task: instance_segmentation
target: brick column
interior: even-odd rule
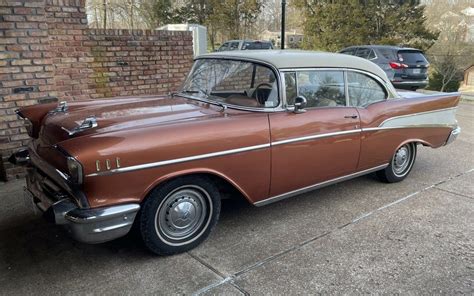
[[[92,70],[88,69],[88,63],[93,62],[93,58],[89,47],[84,46],[84,42],[88,40],[87,29],[87,18],[85,10],[85,0],[47,0],[45,9],[46,13],[46,20],[48,24],[48,29],[50,52],[55,68],[55,73],[53,85],[51,86],[59,100],[72,100],[89,99],[88,84],[91,80],[87,79]]]
[[[24,169],[17,167],[13,167],[6,159],[13,151],[27,144],[28,139],[22,121],[18,120],[14,112],[19,107],[41,103],[55,101],[54,94],[50,94],[50,86],[53,75],[53,68],[49,50],[48,27],[46,21],[44,0],[21,0],[9,1],[1,0],[0,5],[0,129],[0,153],[3,160],[4,169],[9,176],[22,175]]]

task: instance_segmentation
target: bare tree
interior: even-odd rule
[[[427,5],[426,12],[428,23],[440,33],[437,42],[428,50],[428,57],[432,67],[440,77],[439,82],[440,86],[438,86],[440,91],[445,91],[447,86],[452,82],[459,80],[460,73],[465,64],[474,62],[474,53],[472,49],[473,44],[469,42],[466,37],[470,21],[469,16],[463,15],[462,10],[469,6],[467,1],[460,0],[458,1],[425,1]]]

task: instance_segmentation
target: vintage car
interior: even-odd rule
[[[414,93],[401,95],[393,88],[384,71],[370,61],[349,55],[298,51],[253,51],[206,54],[197,58],[180,91],[166,96],[127,97],[40,105],[21,108],[17,114],[26,121],[32,141],[28,148],[12,155],[11,162],[26,165],[28,172],[26,194],[44,213],[45,217],[59,225],[64,225],[77,240],[89,243],[99,243],[125,236],[135,224],[149,250],[159,254],[174,254],[196,247],[207,237],[216,224],[219,217],[222,197],[242,197],[255,206],[261,206],[344,180],[375,172],[382,181],[390,183],[403,180],[412,169],[419,144],[436,148],[451,143],[460,132],[455,116],[459,93],[442,93],[427,95]]]

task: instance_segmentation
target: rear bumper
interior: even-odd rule
[[[27,187],[25,187],[25,201],[32,204],[43,212],[46,219],[58,225],[65,227],[76,240],[86,243],[100,243],[112,240],[125,235],[129,232],[134,222],[134,220],[140,208],[140,204],[125,204],[113,206],[96,208],[89,208],[80,202],[81,200],[73,197],[72,194],[79,195],[85,198],[84,194],[77,188],[71,188],[67,181],[52,167],[43,160],[30,149],[29,154],[22,151],[12,155],[11,159],[21,160],[25,160],[20,164],[27,165]],[[43,166],[36,166],[41,163]]]
[[[451,131],[445,144],[446,145],[447,145],[455,141],[458,136],[461,132],[461,128],[460,127],[456,127]]]

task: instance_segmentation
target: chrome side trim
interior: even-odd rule
[[[297,195],[301,194],[320,188],[344,181],[364,175],[370,173],[383,169],[389,165],[388,163],[379,166],[361,171],[329,180],[312,185],[302,188],[291,191],[286,193],[271,197],[267,199],[259,201],[254,203],[255,206],[261,206],[269,204],[275,202]]]
[[[400,129],[420,128],[451,128],[455,127],[455,125],[443,124],[422,124],[418,125],[408,125],[404,126],[384,127],[380,126],[378,127],[362,128],[362,132],[375,131],[383,130]]]
[[[289,139],[277,141],[271,143],[272,146],[282,145],[284,144],[297,142],[311,140],[321,138],[343,135],[355,133],[359,133],[363,130],[359,129],[356,129],[352,130],[342,131],[329,133],[319,134]]]
[[[110,175],[114,173],[120,173],[138,170],[152,168],[173,164],[191,161],[226,155],[239,153],[253,150],[257,150],[271,147],[270,143],[266,143],[268,144],[263,144],[222,151],[204,154],[186,157],[175,159],[161,161],[126,167],[122,167],[114,169],[108,171],[100,172],[89,174],[85,177],[103,176]]]

